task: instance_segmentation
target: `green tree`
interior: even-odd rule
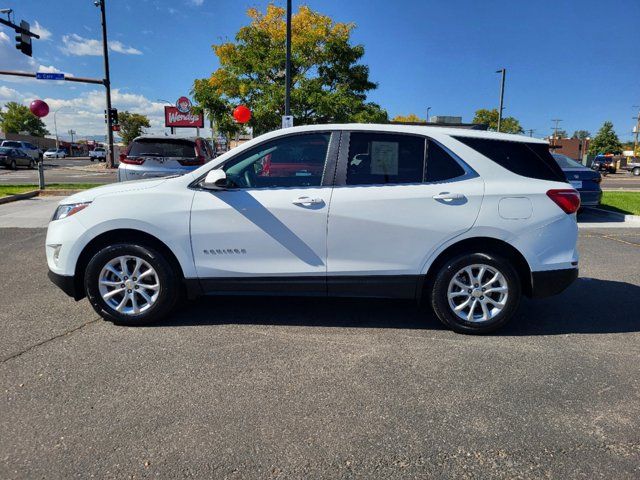
[[[355,25],[351,23],[339,23],[303,5],[292,17],[292,71],[291,112],[297,125],[336,122],[387,122],[387,112],[374,103],[367,102],[367,93],[378,86],[369,80],[369,67],[360,63],[364,53],[363,45],[351,45],[350,38]],[[238,127],[230,116],[235,105],[244,104],[252,110],[252,118],[249,123],[257,134],[279,128],[284,111],[285,83],[285,46],[286,26],[284,9],[270,3],[264,13],[254,8],[247,9],[250,23],[239,30],[234,41],[213,45],[213,49],[219,60],[220,66],[209,78],[195,80],[192,93],[199,106],[216,125],[217,130],[225,134],[234,134]]]
[[[426,119],[423,119],[419,117],[415,114],[411,113],[407,115],[398,115],[394,117],[391,121],[394,122],[405,122],[422,123],[426,123]]]
[[[481,109],[476,111],[472,123],[477,124],[484,124],[488,125],[488,129],[492,131],[497,131],[498,117],[498,110],[494,109],[490,110],[486,109]],[[515,133],[513,134],[523,133],[524,131],[518,120],[513,117],[507,117],[501,119],[501,132],[506,133]]]
[[[619,139],[614,130],[613,123],[609,121],[605,121],[603,125],[595,136],[591,141],[589,145],[589,154],[593,155],[602,154],[620,154],[623,150]]]
[[[555,129],[553,135],[557,138],[561,139],[564,138],[568,138],[568,133],[565,131],[567,130],[559,129],[556,131]]]
[[[30,135],[43,137],[49,133],[43,121],[39,118],[32,114],[28,107],[15,102],[9,102],[5,104],[6,111],[0,110],[0,128],[6,133],[15,133],[26,132]]]
[[[582,140],[587,139],[585,138],[591,137],[591,133],[589,131],[585,130],[577,130],[573,132],[572,138],[576,138]]]
[[[150,127],[150,123],[148,118],[146,115],[125,111],[118,114],[120,125],[120,136],[124,144],[127,145],[135,138],[143,134],[144,132],[144,128]]]

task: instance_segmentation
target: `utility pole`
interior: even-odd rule
[[[552,119],[552,122],[555,122],[555,126],[553,128],[554,132],[552,142],[552,146],[556,146],[557,131],[559,130],[559,123],[563,120],[561,119]]]
[[[639,150],[638,149],[639,138],[640,128],[640,106],[636,105],[635,104],[632,108],[639,108],[638,115],[632,118],[636,120],[636,125],[634,133],[634,155],[636,155],[640,154]]]
[[[113,127],[110,113],[112,108],[111,103],[111,93],[108,51],[107,32],[105,5],[105,0],[95,0],[94,5],[100,7],[101,17],[104,67],[105,74],[104,83],[106,90],[107,127],[108,153],[107,164],[107,168],[114,168],[113,135]]]
[[[523,131],[526,133],[529,132],[529,136],[532,137],[533,135],[533,131],[534,133],[535,129],[528,129]]]
[[[290,101],[291,79],[291,20],[292,0],[287,0],[286,23],[286,55],[285,78],[285,115],[290,116]]]
[[[495,72],[497,73],[501,73],[501,82],[500,97],[500,101],[498,113],[498,118],[497,131],[500,132],[501,128],[502,117],[504,108],[503,106],[504,94],[505,82],[506,74],[506,70],[507,69],[503,68]]]

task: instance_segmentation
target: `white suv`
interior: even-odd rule
[[[100,316],[119,324],[136,325],[158,320],[171,312],[180,295],[307,295],[409,298],[430,303],[439,319],[457,332],[484,333],[504,325],[517,309],[521,294],[537,298],[562,292],[578,275],[576,212],[580,201],[549,152],[548,143],[527,137],[471,130],[416,126],[351,124],[298,127],[276,131],[259,137],[182,176],[108,185],[79,193],[62,200],[48,228],[46,250],[51,280],[77,300],[86,296]]]

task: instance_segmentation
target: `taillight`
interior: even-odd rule
[[[125,156],[121,155],[120,158],[120,162],[127,164],[138,165],[142,165],[145,161],[145,159],[141,157],[132,157],[124,155]]]
[[[552,189],[547,192],[547,196],[563,210],[566,214],[573,214],[580,208],[580,197],[577,191],[572,189]]]

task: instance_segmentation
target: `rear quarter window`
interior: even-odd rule
[[[534,179],[553,181],[566,182],[566,177],[545,144],[518,142],[480,138],[455,136],[454,138],[503,167],[515,174]]]

